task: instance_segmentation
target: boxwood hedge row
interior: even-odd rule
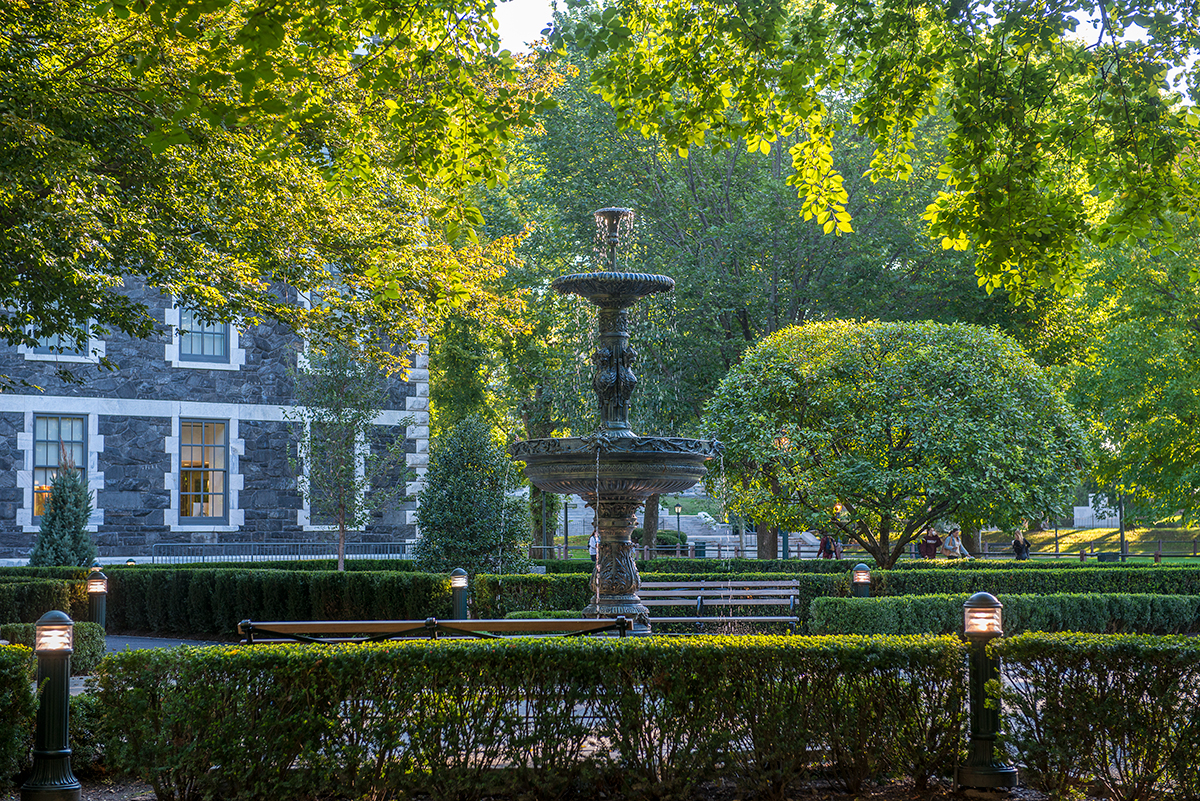
[[[46,578],[22,579],[18,577],[0,577],[0,623],[33,623],[48,611],[55,609],[66,612],[74,618],[81,614],[86,616],[87,602],[83,582]]]
[[[73,651],[70,664],[72,675],[89,675],[106,653],[105,629],[95,623],[84,621],[75,623],[73,635]],[[7,640],[10,644],[25,646],[32,649],[35,641],[35,625],[26,623],[0,624],[0,639]],[[34,669],[31,651],[30,653],[30,671]]]
[[[1006,595],[1002,597],[1004,631],[1009,635],[1030,631],[1067,631],[1106,633],[1179,634],[1200,632],[1200,596],[1133,594],[1082,594],[1060,593],[1048,595]],[[963,603],[969,595],[944,595],[904,596],[865,599],[827,597],[813,599],[810,608],[808,629],[811,634],[951,634],[963,631]]]
[[[715,559],[692,559],[671,557],[648,560],[636,560],[639,573],[698,574],[790,573],[848,573],[853,566],[865,560],[861,559],[760,560],[743,558]],[[592,567],[590,560],[539,560],[534,563],[546,567],[547,574],[564,573],[591,573]],[[867,564],[874,566],[874,560],[865,559]]]
[[[949,593],[971,593],[982,590],[997,594],[1049,594],[1065,592],[1108,593],[1140,593],[1200,595],[1200,567],[1172,567],[1082,566],[1070,569],[1020,569],[1010,570],[978,569],[973,567],[955,570],[935,569],[907,569],[872,572],[872,591],[875,596],[923,595]]]
[[[450,617],[451,607],[448,575],[389,571],[335,571],[215,569],[177,569],[173,567],[140,567],[109,572],[107,618],[108,630],[219,636],[235,635],[237,623],[243,619],[280,620],[423,619],[427,617]]]
[[[32,718],[35,707],[28,666],[33,657],[31,649],[20,645],[0,646],[0,787],[7,787],[13,777],[26,763],[32,740]]]
[[[545,798],[631,791],[648,798],[690,798],[699,784],[719,774],[750,790],[776,794],[824,758],[831,776],[849,790],[891,773],[924,780],[951,767],[961,747],[964,648],[957,638],[697,638],[405,642],[352,647],[290,646],[223,647],[127,652],[106,658],[98,674],[104,751],[112,768],[136,773],[152,785],[160,798],[397,797],[403,793],[426,793],[437,799],[473,799],[502,790],[509,796]]]
[[[1094,785],[1099,784],[1110,798],[1140,801],[1169,797],[1189,801],[1200,798],[1200,644],[1195,637],[1141,637],[1134,635],[1058,634],[1031,633],[995,641],[993,646],[1001,658],[1005,679],[1000,689],[1005,717],[1004,741],[1014,758],[1024,766],[1026,779],[1058,799],[1094,795]]]

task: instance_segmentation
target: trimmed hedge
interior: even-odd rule
[[[15,579],[0,582],[0,622],[33,623],[49,610],[62,610],[77,619],[80,615],[78,596],[82,595],[82,609],[87,609],[86,592],[78,582],[41,578],[23,580]]]
[[[242,619],[293,620],[423,619],[429,617],[451,617],[449,576],[411,572],[200,569],[178,569],[172,566],[126,568],[110,573],[106,620],[109,630],[217,636],[235,635],[237,625]]]
[[[1061,593],[1049,595],[1006,595],[1002,597],[1004,630],[1008,636],[1027,631],[1069,631],[1106,633],[1179,634],[1200,632],[1200,596],[1132,594],[1077,594]],[[811,634],[886,634],[890,635],[951,634],[961,632],[963,624],[963,602],[970,596],[964,594],[873,598],[815,598],[811,603],[808,625]]]
[[[964,646],[955,638],[699,638],[660,638],[407,642],[355,646],[268,646],[134,651],[109,656],[98,674],[104,752],[111,768],[135,773],[153,786],[159,798],[393,797],[420,792],[441,799],[475,799],[499,791],[519,797],[564,797],[627,792],[645,798],[690,798],[701,783],[720,774],[752,792],[780,794],[791,781],[804,776],[816,754],[826,754],[831,776],[850,791],[890,774],[921,780],[951,768],[962,746]]]
[[[476,576],[473,582],[473,616],[480,618],[502,618],[510,612],[533,609],[582,610],[592,599],[589,574],[525,575],[485,575]],[[708,581],[789,579],[797,582],[797,613],[803,620],[813,598],[826,595],[845,595],[849,593],[849,572],[845,574],[694,574],[648,573],[641,576],[642,581]],[[729,607],[730,614],[784,614],[787,606],[785,602],[779,606]],[[653,611],[655,615],[693,614],[695,599],[681,601],[678,606],[656,607]]]
[[[1017,560],[1011,556],[999,559],[940,559],[936,560],[922,559],[904,559],[896,563],[892,569],[904,570],[948,569],[952,570],[1005,569],[1028,570],[1051,569],[1086,569],[1101,566],[1109,569],[1126,568],[1161,567],[1150,562],[1128,562],[1100,563],[1094,558],[1084,562],[1078,561],[1078,556],[1065,553],[1060,559],[1047,559]]]
[[[27,762],[31,740],[35,699],[31,687],[28,666],[33,657],[32,649],[19,645],[0,646],[0,787],[6,787]]]
[[[71,667],[72,675],[90,675],[106,652],[105,630],[100,625],[90,622],[76,622],[74,628],[74,651],[71,657]],[[32,649],[35,641],[35,626],[31,624],[0,624],[0,639],[8,640],[12,644],[25,646]]]
[[[872,572],[872,594],[876,596],[921,595],[952,593],[971,593],[983,590],[999,595],[1074,593],[1140,593],[1190,595],[1200,595],[1200,567],[1166,567],[1084,566],[1073,569],[1002,570],[965,568],[956,570],[934,569],[923,570],[911,569]]]
[[[1189,801],[1200,797],[1200,641],[1191,637],[1141,637],[1133,635],[1029,634],[997,640],[992,646],[1001,658],[1006,680],[1000,690],[1005,711],[1003,740],[1015,758],[1025,766],[1024,777],[1056,798],[1081,797],[1089,784],[1099,783],[1109,797],[1126,801],[1149,801],[1169,796]]]
[[[336,559],[306,559],[302,560],[269,560],[214,562],[206,561],[136,565],[132,566],[104,566],[107,576],[109,570],[137,569],[141,567],[184,569],[298,570],[307,571],[336,570]],[[418,572],[415,561],[408,559],[347,558],[345,565],[346,571],[387,571]]]

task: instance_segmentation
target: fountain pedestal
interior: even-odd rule
[[[586,617],[615,617],[623,615],[634,621],[634,633],[650,633],[649,614],[637,594],[640,584],[631,538],[637,511],[651,495],[682,492],[695,484],[707,472],[703,462],[719,454],[720,444],[716,441],[669,437],[644,437],[636,435],[628,422],[630,399],[638,381],[632,367],[638,355],[629,344],[628,307],[650,294],[672,290],[675,282],[667,276],[616,272],[616,250],[620,220],[633,216],[630,210],[612,208],[595,212],[609,248],[611,271],[563,276],[551,284],[559,293],[580,295],[599,307],[599,335],[593,359],[593,386],[597,398],[600,427],[591,437],[553,438],[516,442],[511,449],[512,458],[525,462],[526,477],[542,491],[581,495],[596,512],[599,543],[597,559],[592,576],[593,602],[583,611]]]

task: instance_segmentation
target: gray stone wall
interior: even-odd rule
[[[17,521],[28,490],[18,484],[18,471],[25,470],[26,456],[17,435],[27,435],[27,412],[86,414],[100,437],[88,447],[97,451],[95,470],[102,478],[96,489],[96,507],[104,511],[95,534],[103,555],[145,555],[155,543],[320,540],[329,535],[298,526],[297,515],[303,504],[287,459],[295,454],[294,441],[280,409],[293,403],[290,372],[301,342],[282,326],[267,323],[238,334],[237,347],[244,351],[244,362],[237,370],[174,366],[165,353],[174,336],[166,322],[170,302],[157,293],[133,290],[129,294],[147,303],[160,323],[156,337],[141,341],[114,334],[103,337],[106,356],[119,366],[111,372],[90,363],[29,360],[13,346],[0,345],[0,373],[43,389],[0,395],[0,557],[26,557],[36,536]],[[179,454],[168,452],[167,441],[178,432],[176,417],[237,418],[239,489],[236,502],[243,515],[240,526],[214,526],[212,531],[169,524],[166,514],[174,500],[167,476],[178,469]],[[353,535],[352,540],[394,541],[415,537],[415,527],[406,521],[414,505],[410,501],[378,513],[365,533]],[[411,383],[395,381],[389,393],[389,410],[403,416],[413,396],[426,394]],[[403,427],[380,427],[376,441],[381,444],[406,435]],[[56,373],[62,368],[78,378],[77,382],[62,381]],[[205,403],[219,411],[209,415],[195,411]],[[405,449],[413,454],[420,446],[410,439]]]

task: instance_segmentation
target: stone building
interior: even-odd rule
[[[240,331],[229,325],[207,325],[156,292],[135,292],[161,324],[158,337],[139,341],[117,333],[91,342],[87,352],[60,352],[49,342],[35,348],[0,345],[0,373],[42,389],[16,387],[0,396],[0,557],[27,557],[36,536],[49,484],[63,457],[85,470],[95,501],[90,523],[103,556],[147,555],[155,543],[286,542],[328,539],[328,527],[313,523],[288,463],[297,450],[283,411],[294,403],[288,368],[296,364],[300,340],[281,326],[269,323]],[[422,355],[405,381],[392,381],[386,410],[376,420],[379,441],[404,436],[407,459],[418,475],[408,490],[415,491],[424,472],[428,440],[428,372]],[[415,538],[415,504],[410,502],[376,515],[361,539],[392,542]],[[120,365],[114,372],[96,366],[101,354]],[[81,381],[65,383],[56,373],[64,368]]]

